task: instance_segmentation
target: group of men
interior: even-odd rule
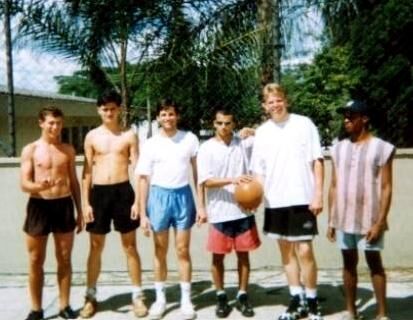
[[[70,308],[71,258],[75,228],[79,233],[85,225],[90,235],[90,245],[87,269],[85,303],[80,312],[81,318],[90,318],[98,311],[97,286],[106,234],[110,232],[112,223],[120,235],[132,284],[131,302],[136,317],[162,318],[166,309],[165,282],[167,278],[167,255],[169,244],[169,230],[173,228],[181,291],[180,309],[183,319],[195,319],[196,312],[191,300],[191,281],[192,267],[190,251],[191,226],[210,222],[206,247],[212,255],[211,271],[217,299],[215,313],[218,318],[226,318],[232,310],[224,286],[224,257],[234,250],[237,256],[239,285],[235,306],[244,317],[254,317],[254,310],[247,293],[250,269],[249,253],[261,245],[254,215],[234,202],[234,190],[236,185],[257,179],[264,188],[264,234],[277,240],[291,296],[290,304],[278,320],[295,320],[306,315],[311,320],[323,320],[317,296],[317,267],[311,242],[318,233],[317,216],[322,210],[324,170],[322,150],[317,128],[309,118],[290,112],[286,92],[277,83],[264,86],[262,105],[268,119],[255,130],[242,130],[240,135],[235,135],[236,121],[233,113],[221,107],[215,110],[213,122],[216,135],[200,145],[197,137],[191,132],[178,129],[180,110],[173,100],[163,99],[156,110],[160,129],[159,133],[146,141],[140,151],[138,138],[132,130],[126,130],[120,125],[121,97],[114,91],[105,92],[96,103],[102,124],[87,134],[84,143],[84,163],[82,179],[82,199],[75,168],[75,152],[72,146],[61,142],[60,136],[63,125],[63,113],[56,107],[43,108],[39,114],[40,138],[24,147],[21,158],[21,188],[30,194],[24,228],[29,256],[29,287],[32,309],[26,320],[43,320],[42,302],[43,270],[48,234],[53,234],[57,259],[60,317],[73,320],[78,315]],[[365,251],[378,304],[377,319],[387,320],[385,294],[386,280],[380,254],[391,200],[393,146],[370,134],[368,107],[360,101],[352,101],[337,111],[344,115],[344,124],[348,137],[334,145],[331,152],[333,173],[329,196],[329,226],[327,234],[332,241],[337,237],[344,261],[343,275],[346,297],[347,320],[359,319],[356,304],[358,248]],[[141,264],[136,241],[136,229],[140,226],[146,234],[152,233],[154,245],[154,271],[156,299],[148,310],[141,284]],[[134,190],[130,182],[129,167],[134,169]],[[196,190],[194,198],[190,184],[191,176]]]

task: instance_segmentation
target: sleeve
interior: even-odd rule
[[[265,160],[263,156],[263,148],[261,148],[261,140],[260,136],[258,132],[256,132],[252,149],[251,157],[250,161],[249,170],[254,174],[262,176],[266,175],[265,174]]]
[[[211,159],[211,152],[208,152],[208,145],[209,144],[205,143],[204,144],[200,146],[197,158],[197,164],[198,180],[198,184],[202,184],[203,183],[207,180],[215,176],[212,170]]]
[[[150,141],[147,141],[147,142],[143,144],[142,148],[135,171],[135,175],[146,175],[150,176],[152,174],[152,170],[153,156],[151,150],[151,145]]]
[[[310,142],[308,152],[308,158],[307,158],[309,162],[319,159],[323,159],[323,155],[321,146],[319,133],[317,128],[313,122],[309,119],[309,124],[310,138],[309,136]]]
[[[384,144],[382,150],[383,150],[381,155],[380,162],[380,166],[384,166],[388,161],[391,156],[395,151],[396,150],[394,146],[394,145],[385,141],[381,142]]]
[[[254,138],[255,137],[251,136],[242,140],[241,141],[241,146],[246,157],[247,163],[248,164],[250,163],[251,159],[252,151],[254,142]]]
[[[192,139],[191,148],[191,157],[195,157],[197,155],[200,145],[198,137],[195,134],[191,133],[190,132],[191,136],[191,141]]]

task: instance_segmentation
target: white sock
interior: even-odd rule
[[[180,283],[181,291],[181,304],[190,303],[191,301],[190,297],[191,291],[191,283],[189,282],[182,282]]]
[[[305,288],[306,299],[307,298],[313,299],[317,297],[317,289],[315,289]]]
[[[160,302],[164,303],[166,302],[165,291],[165,282],[156,282],[154,283],[156,294],[156,302]]]
[[[136,299],[137,298],[142,297],[143,293],[142,288],[139,286],[132,286],[132,301]]]
[[[86,296],[87,298],[96,299],[96,295],[97,291],[96,287],[91,287],[86,289]]]
[[[237,299],[240,295],[245,294],[246,294],[246,291],[244,290],[239,290],[237,294]]]
[[[298,295],[302,296],[304,294],[304,290],[303,289],[301,286],[289,286],[290,295],[293,296]]]
[[[225,290],[217,290],[216,293],[217,297],[219,295],[225,295],[226,294]]]

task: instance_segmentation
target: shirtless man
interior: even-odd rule
[[[138,203],[135,199],[134,192],[129,182],[129,176],[128,172],[129,164],[134,168],[138,157],[138,140],[132,130],[123,130],[119,122],[119,117],[121,110],[121,97],[116,91],[107,91],[97,100],[97,111],[101,118],[102,124],[88,133],[85,139],[84,146],[85,159],[83,175],[84,220],[87,224],[86,230],[90,232],[90,251],[87,264],[87,285],[85,305],[80,313],[82,318],[90,318],[97,312],[96,286],[101,267],[101,256],[105,242],[105,235],[110,232],[112,219],[114,223],[114,229],[120,232],[122,245],[127,258],[127,263],[130,277],[133,285],[132,292],[133,311],[137,317],[144,317],[147,313],[147,309],[143,301],[143,295],[141,285],[141,265],[136,246],[136,230],[139,226],[138,213]]]
[[[29,290],[31,299],[32,309],[26,320],[43,320],[42,299],[42,293],[44,277],[43,267],[46,255],[47,242],[49,232],[53,233],[57,263],[57,278],[59,290],[59,301],[60,309],[59,316],[64,319],[73,319],[77,317],[69,305],[70,290],[72,269],[71,264],[71,253],[73,245],[75,227],[79,233],[82,228],[81,219],[82,215],[80,197],[80,189],[75,169],[75,151],[73,147],[60,141],[60,137],[63,125],[63,112],[55,107],[45,107],[39,113],[39,125],[41,129],[41,135],[39,139],[25,146],[22,151],[21,158],[21,189],[30,195],[27,207],[27,214],[23,229],[26,234],[26,243],[29,255]],[[75,219],[73,201],[77,211],[77,219]]]

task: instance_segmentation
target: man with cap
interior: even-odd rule
[[[386,274],[382,263],[381,252],[384,242],[384,233],[387,229],[387,220],[392,194],[392,163],[395,147],[391,144],[373,135],[369,129],[370,114],[368,106],[361,100],[352,100],[343,107],[338,108],[337,112],[343,116],[345,129],[347,137],[333,146],[331,151],[332,167],[332,177],[329,192],[329,224],[327,235],[330,241],[337,241],[343,257],[343,278],[347,311],[343,319],[352,320],[360,319],[356,306],[358,250],[363,250],[370,270],[371,278],[377,302],[377,320],[390,320],[387,316],[386,295]]]

